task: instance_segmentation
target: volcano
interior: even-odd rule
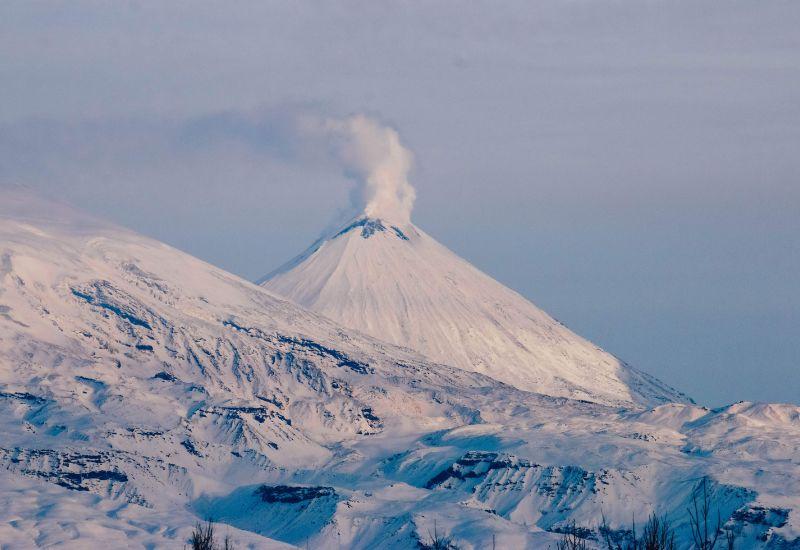
[[[550,395],[614,405],[645,405],[688,400],[684,395],[647,374],[637,370],[578,335],[514,291],[486,275],[410,222],[394,222],[361,214],[323,236],[306,251],[259,281],[263,287],[341,324],[393,344],[410,348],[434,361],[486,375],[520,389]]]

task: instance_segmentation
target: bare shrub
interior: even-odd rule
[[[689,515],[693,541],[697,550],[713,550],[722,532],[721,525],[721,519],[718,511],[716,517],[716,523],[712,528],[710,523],[711,505],[711,496],[708,490],[708,478],[704,477],[694,488],[692,498],[692,506],[687,509]]]
[[[434,530],[432,534],[429,530],[428,533],[428,537],[431,542],[427,544],[420,541],[419,545],[425,550],[459,550],[458,546],[453,543],[451,537],[439,533],[437,527],[436,520],[434,520]]]
[[[564,532],[561,540],[557,541],[556,546],[556,550],[587,550],[588,548],[586,540],[577,535],[574,522],[572,523],[572,529],[569,529]]]
[[[208,520],[205,525],[198,523],[191,535],[189,542],[192,550],[234,550],[234,547],[229,537],[225,537],[222,548],[221,549],[216,540],[216,534],[213,522]]]
[[[655,514],[651,514],[643,530],[641,538],[637,536],[635,520],[633,521],[630,539],[623,542],[615,542],[612,537],[612,531],[609,527],[604,516],[602,525],[600,529],[608,550],[676,550],[675,533],[667,516],[660,517]]]
[[[728,550],[734,550],[735,542],[735,533],[731,530],[723,530],[720,516],[718,511],[714,520],[712,516],[712,498],[708,485],[708,478],[704,478],[693,488],[691,506],[687,508],[693,544],[696,550],[714,550],[718,543],[725,544]],[[633,521],[631,535],[623,542],[615,541],[611,530],[603,516],[600,532],[608,550],[676,550],[675,533],[670,521],[666,516],[660,517],[652,513],[645,526],[641,538],[637,536],[635,520]],[[724,533],[724,541],[719,538]]]

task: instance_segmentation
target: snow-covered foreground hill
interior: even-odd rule
[[[653,408],[619,407],[522,391],[483,375],[433,363],[413,353],[354,332],[278,298],[263,289],[158,242],[14,192],[0,195],[0,541],[4,549],[56,545],[85,549],[95,543],[181,549],[195,520],[211,516],[224,523],[239,548],[419,548],[434,530],[448,534],[460,548],[504,548],[548,548],[559,530],[575,527],[588,537],[596,536],[602,510],[613,529],[625,529],[652,510],[674,516],[684,548],[688,537],[684,511],[697,480],[709,475],[715,510],[741,536],[739,548],[800,546],[800,410],[797,406],[741,403],[715,411],[684,403],[666,403]]]

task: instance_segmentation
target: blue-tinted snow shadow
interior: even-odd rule
[[[317,487],[273,485],[252,485],[241,487],[224,496],[202,496],[193,503],[191,507],[198,516],[229,525],[264,536],[293,544],[301,543],[313,537],[323,529],[332,519],[340,498],[334,489],[329,487]]]

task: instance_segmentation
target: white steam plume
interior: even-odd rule
[[[356,197],[357,206],[369,217],[382,219],[400,224],[408,223],[416,194],[414,187],[408,182],[408,175],[413,163],[413,153],[401,144],[397,131],[365,115],[356,115],[341,119],[326,119],[313,125],[331,141],[336,155],[343,164],[347,173],[353,175],[357,182]]]

